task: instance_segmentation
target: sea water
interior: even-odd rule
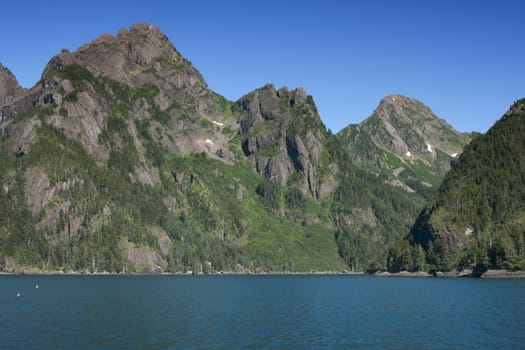
[[[283,276],[260,275],[235,276],[0,276],[0,349],[498,349],[525,349],[525,280],[489,280],[462,278],[411,278],[355,276]]]

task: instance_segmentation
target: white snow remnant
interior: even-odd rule
[[[218,122],[214,120],[211,122],[218,126],[224,126],[224,123],[222,123]]]
[[[410,157],[411,156],[411,152],[409,151],[407,151],[406,154],[407,157]]]
[[[205,140],[206,144],[210,145],[214,145],[213,144],[212,140],[208,139]]]
[[[452,156],[451,157],[455,158],[456,156],[457,158],[458,153],[454,153],[450,155]]]
[[[429,144],[427,144],[427,148],[428,152],[432,153],[432,146]]]

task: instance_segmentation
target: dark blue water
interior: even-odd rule
[[[525,280],[436,279],[432,278],[385,278],[352,276],[0,276],[0,349],[258,349],[525,349]]]

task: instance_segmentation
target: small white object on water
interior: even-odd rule
[[[17,297],[20,297],[21,294],[19,293],[17,293]]]
[[[37,290],[39,287],[39,285],[37,283],[35,287]]]

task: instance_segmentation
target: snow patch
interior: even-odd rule
[[[452,156],[451,157],[455,158],[456,156],[457,158],[458,153],[454,153],[450,155]]]
[[[213,145],[213,144],[212,140],[208,139],[205,140],[206,144],[211,145],[209,146]]]
[[[428,152],[432,153],[432,146],[429,144],[427,144],[427,148]]]
[[[411,152],[409,151],[407,151],[406,154],[407,157],[410,157],[411,156]]]
[[[472,228],[468,227],[465,231],[464,234],[467,236],[469,236],[473,234],[473,232],[474,232]]]
[[[224,123],[221,123],[214,120],[212,120],[212,123],[218,126],[224,126]]]

